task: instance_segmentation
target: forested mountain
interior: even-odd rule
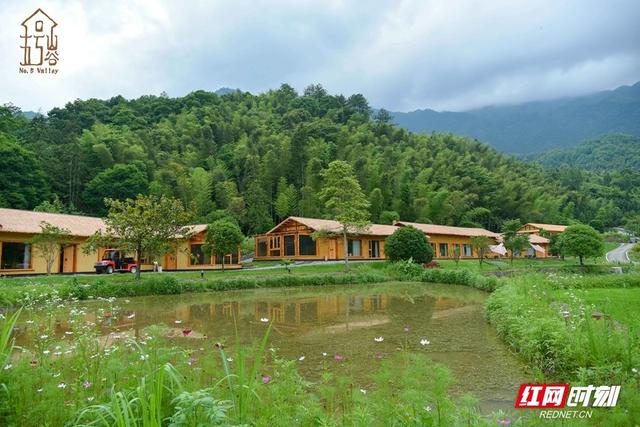
[[[537,155],[528,156],[527,159],[549,167],[571,166],[591,170],[601,171],[630,169],[636,171],[640,171],[640,137],[621,134],[612,134],[601,138],[584,142],[570,148],[556,149]]]
[[[503,155],[486,145],[448,134],[417,135],[391,124],[392,117],[382,109],[374,117],[363,95],[331,96],[319,85],[311,85],[300,95],[286,84],[277,89],[258,95],[233,91],[223,96],[199,90],[184,97],[149,96],[128,100],[120,96],[105,100],[79,100],[28,121],[16,108],[0,108],[0,207],[75,211],[95,215],[105,214],[104,197],[125,198],[141,193],[164,194],[180,198],[193,213],[193,221],[206,222],[225,215],[235,218],[246,233],[263,232],[289,214],[320,217],[327,215],[317,196],[323,184],[319,173],[335,158],[351,162],[361,185],[370,200],[372,221],[390,221],[396,216],[404,220],[457,225],[483,226],[495,230],[504,219],[519,217],[525,221],[565,223],[575,219],[601,227],[616,225],[638,214],[640,207],[640,174],[611,172],[605,176],[567,167],[550,171]]]
[[[622,86],[612,91],[605,91],[586,96],[575,97],[505,106],[493,106],[462,112],[438,112],[431,110],[418,110],[407,113],[393,113],[395,123],[411,131],[424,133],[437,132],[450,132],[484,141],[500,151],[513,154],[538,153],[552,149],[572,146],[582,141],[600,137],[605,134],[618,133],[640,136],[640,81],[632,86]]]

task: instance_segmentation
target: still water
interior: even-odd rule
[[[103,333],[103,345],[115,337],[142,336],[150,325],[166,325],[168,338],[175,337],[173,344],[188,348],[210,348],[213,354],[216,341],[231,345],[238,339],[245,344],[263,337],[269,321],[273,323],[269,344],[284,358],[299,359],[299,371],[311,380],[318,376],[324,364],[338,354],[344,357],[344,366],[349,366],[349,373],[362,384],[366,384],[379,359],[398,351],[402,345],[424,353],[431,359],[447,366],[455,377],[454,393],[471,393],[480,399],[484,410],[512,407],[519,385],[529,379],[520,360],[501,342],[483,316],[483,306],[487,293],[462,286],[402,282],[395,283],[278,289],[266,289],[198,294],[141,297],[111,301],[91,301],[74,304],[47,314],[53,316],[55,334],[62,337],[70,329],[66,321],[69,308],[82,308],[88,320],[98,323]],[[191,331],[185,338],[183,330]]]

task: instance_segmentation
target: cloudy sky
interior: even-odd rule
[[[107,98],[119,94],[129,98],[166,91],[170,96],[181,96],[198,89],[213,90],[225,86],[259,93],[286,82],[301,90],[310,83],[320,83],[332,93],[363,93],[373,106],[402,111],[424,108],[458,111],[493,104],[512,103],[588,93],[640,81],[640,0],[461,1],[431,0],[352,1],[322,0],[227,1],[95,0],[88,1],[0,0],[0,103],[12,103],[26,110],[47,110],[78,98]],[[60,64],[58,75],[21,75],[17,72],[22,55],[20,23],[39,6],[58,22]]]

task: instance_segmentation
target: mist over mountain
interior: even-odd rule
[[[600,137],[606,134],[621,133],[633,136],[640,136],[640,81],[632,86],[622,86],[614,90],[598,92],[590,95],[502,106],[490,106],[463,112],[440,112],[428,109],[412,111],[407,113],[393,112],[394,122],[409,130],[422,133],[439,132],[449,132],[480,140],[503,152],[514,154],[540,153],[551,149],[569,147],[573,146],[583,141]]]

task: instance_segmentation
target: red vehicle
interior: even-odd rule
[[[94,266],[97,274],[103,274],[101,273],[111,274],[114,272],[127,272],[136,273],[138,269],[138,265],[134,258],[125,256],[120,250],[114,249],[107,249],[104,254],[101,261],[97,262]]]

